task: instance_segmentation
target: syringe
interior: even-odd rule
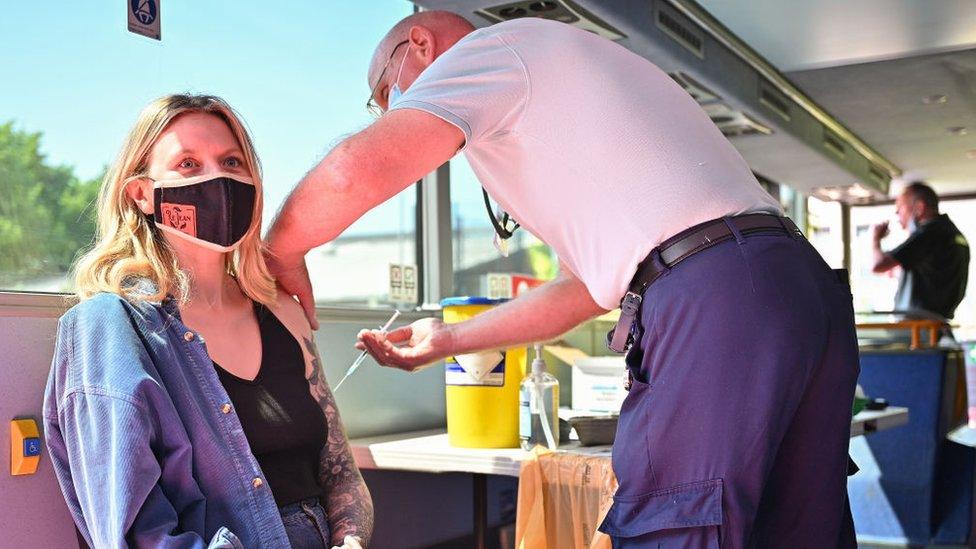
[[[333,390],[334,392],[338,390],[341,385],[356,371],[368,355],[368,352],[364,350],[357,358],[349,368],[343,377]],[[385,333],[397,318],[400,314],[400,310],[396,310],[391,317],[380,329],[380,333]]]

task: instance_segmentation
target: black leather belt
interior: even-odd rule
[[[631,343],[631,333],[636,317],[639,313],[642,296],[647,287],[664,273],[692,255],[736,237],[734,230],[743,236],[759,233],[776,233],[802,236],[801,232],[789,218],[768,214],[747,214],[734,217],[716,219],[692,227],[668,239],[652,250],[639,265],[621,302],[621,316],[611,335],[608,346],[611,350],[620,353],[626,352]]]

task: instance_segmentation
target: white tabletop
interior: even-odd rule
[[[361,469],[390,469],[427,472],[461,472],[513,476],[519,476],[522,462],[530,458],[531,454],[519,448],[477,449],[453,447],[449,443],[447,434],[442,430],[432,430],[361,439],[350,440],[355,459]],[[581,447],[577,440],[560,445],[560,450],[610,458],[610,446]]]
[[[447,434],[442,430],[433,430],[350,440],[357,464],[363,469],[389,469],[436,473],[449,472],[476,473],[519,477],[522,462],[532,455],[520,449],[479,449],[457,448],[449,444]],[[908,409],[899,407],[889,407],[882,411],[863,411],[852,419],[851,437],[904,425],[908,420]],[[582,447],[576,440],[560,445],[560,451],[610,458],[611,446]]]
[[[890,406],[885,409],[878,411],[864,410],[857,414],[852,420],[851,437],[867,434],[900,426],[908,423],[909,417],[909,408]]]

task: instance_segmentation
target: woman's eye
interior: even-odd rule
[[[235,157],[231,157],[225,160],[225,166],[232,168],[238,168],[242,167],[243,163],[239,158]]]
[[[196,166],[195,162],[191,159],[188,158],[183,160],[179,163],[178,167],[182,169],[188,169],[192,168]]]

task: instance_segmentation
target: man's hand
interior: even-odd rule
[[[319,326],[316,316],[315,304],[312,287],[305,261],[303,256],[296,257],[288,259],[280,257],[275,254],[273,241],[268,243],[268,250],[264,256],[269,269],[279,285],[289,294],[297,297],[313,330],[317,330]]]
[[[882,222],[873,226],[873,236],[874,242],[879,242],[889,234],[889,225],[887,221]]]
[[[427,318],[385,334],[375,331],[365,330],[360,332],[357,348],[369,352],[379,364],[412,371],[445,357],[491,349],[502,349],[539,341],[546,341],[566,332],[581,322],[605,311],[594,301],[583,283],[565,268],[558,277],[513,300],[459,323],[445,324],[437,319]]]
[[[548,341],[570,330],[581,322],[606,311],[592,297],[583,283],[565,268],[558,277],[512,300],[459,323],[445,324],[436,319],[427,318],[385,334],[375,331],[361,330],[356,348],[369,352],[379,364],[411,371],[445,357],[491,349],[504,349],[523,345],[531,342]]]
[[[881,240],[889,234],[889,230],[888,221],[877,224],[873,228],[872,252],[874,260],[874,264],[871,271],[877,274],[889,271],[895,267],[899,266],[898,261],[891,255],[884,252],[881,247]]]
[[[450,327],[436,318],[424,318],[404,327],[385,333],[375,330],[363,330],[359,332],[356,348],[367,351],[380,365],[393,367],[409,371],[413,371],[438,360],[454,354],[453,334]]]

